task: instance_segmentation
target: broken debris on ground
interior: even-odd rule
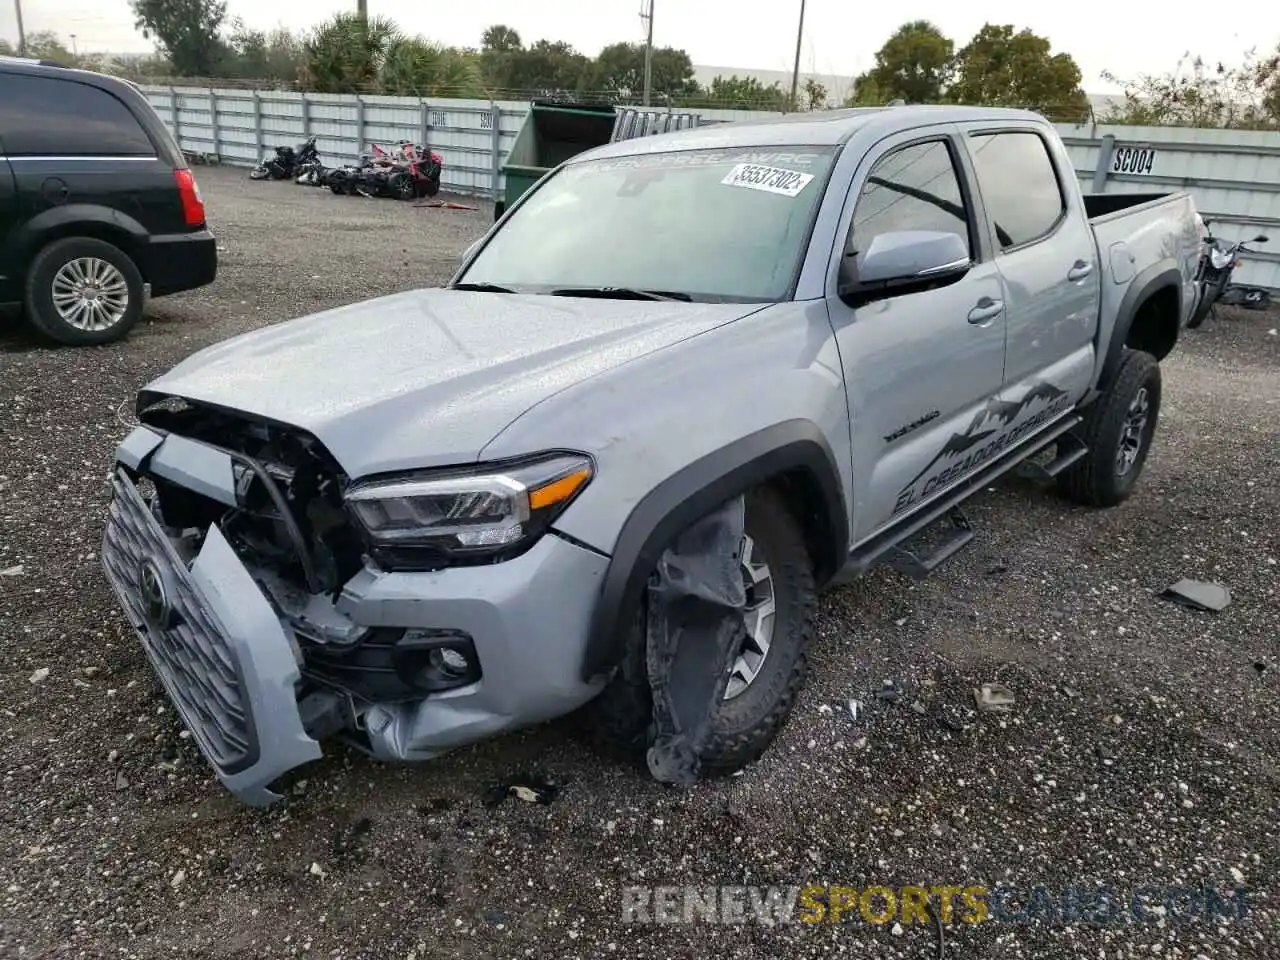
[[[972,691],[977,709],[981,712],[994,713],[1006,713],[1011,712],[1016,701],[1014,694],[1008,687],[1001,683],[985,683]]]
[[[1193,609],[1211,612],[1219,612],[1227,607],[1231,602],[1231,595],[1227,588],[1219,584],[1188,579],[1182,579],[1166,588],[1159,596]]]
[[[542,775],[521,775],[506,780],[490,788],[484,795],[483,802],[486,807],[495,807],[510,797],[514,797],[525,802],[546,805],[552,804],[559,794],[562,785]]]

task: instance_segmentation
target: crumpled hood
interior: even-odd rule
[[[146,388],[300,427],[316,436],[352,478],[387,471],[473,461],[492,438],[530,406],[581,380],[756,311],[759,305],[605,300],[425,289],[357,303],[242,335],[197,352]]]

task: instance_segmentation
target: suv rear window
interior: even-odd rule
[[[128,108],[112,94],[93,86],[73,80],[0,73],[0,135],[6,154],[14,156],[156,156],[155,146]]]

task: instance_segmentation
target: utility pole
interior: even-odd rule
[[[72,33],[69,36],[73,46],[73,57],[78,58],[78,50],[76,34]]]
[[[22,13],[21,0],[14,0],[15,6],[18,40],[18,52],[20,56],[26,56],[25,36],[23,24]]]
[[[798,107],[797,95],[798,91],[798,78],[799,74],[805,10],[805,0],[800,0],[800,13],[797,34],[795,55],[790,100],[791,110],[795,111]]]
[[[367,0],[357,0],[357,9],[358,17],[362,20],[367,20]]]
[[[653,9],[655,0],[648,0],[646,13],[642,6],[641,18],[647,21],[647,36],[644,61],[644,73],[643,106],[648,107],[651,101],[651,87],[653,40]]]

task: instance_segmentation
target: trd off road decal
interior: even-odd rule
[[[889,434],[883,437],[886,444],[890,444],[936,419],[942,415],[939,410],[933,410],[908,424],[898,428]]]
[[[1066,392],[1047,382],[1042,382],[1031,387],[1019,400],[1009,401],[993,398],[975,414],[964,432],[953,434],[934,457],[899,493],[893,511],[893,516],[941,489],[1012,447],[1048,422],[1067,410],[1071,406]],[[1023,412],[1043,403],[1024,419],[1020,419]]]

